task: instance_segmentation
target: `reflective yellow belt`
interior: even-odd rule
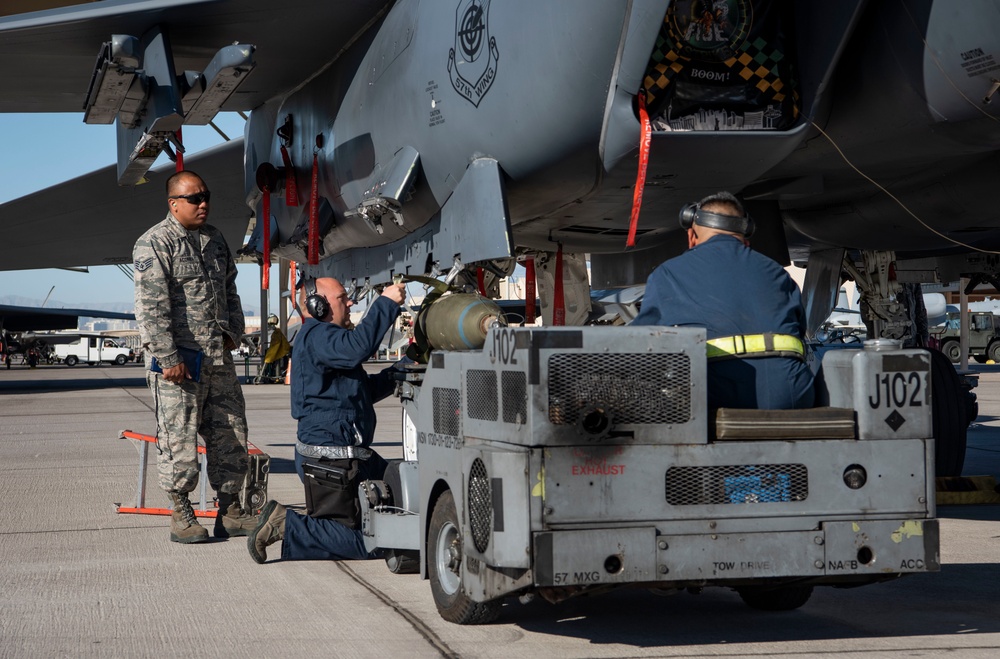
[[[805,351],[803,342],[797,337],[790,335],[766,333],[753,335],[739,335],[712,339],[707,341],[707,356],[709,360],[727,358],[780,356],[795,357],[801,359],[805,359]]]

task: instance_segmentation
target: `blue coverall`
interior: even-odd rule
[[[323,446],[371,446],[377,422],[373,404],[390,394],[395,386],[389,375],[390,367],[371,377],[361,365],[376,352],[382,339],[399,313],[399,306],[387,298],[379,296],[374,302],[362,322],[353,331],[310,318],[305,321],[293,344],[294,365],[291,377],[291,413],[298,421],[297,439],[304,444]],[[286,515],[282,552],[282,560],[334,559],[362,559],[370,557],[364,546],[361,531],[352,529],[334,520],[312,518],[289,510]],[[360,479],[381,478],[386,466],[385,460],[373,451],[372,457],[360,462]],[[303,479],[303,456],[296,452],[295,460],[297,473]]]
[[[682,254],[661,264],[648,278],[640,312],[631,324],[705,327],[708,339],[741,335],[754,335],[768,333],[785,334],[803,338],[805,330],[805,316],[798,286],[777,262],[751,249],[735,236],[716,235]],[[811,407],[814,403],[813,372],[803,360],[782,356],[709,360],[707,396],[709,408],[791,409]]]

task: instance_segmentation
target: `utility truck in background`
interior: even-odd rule
[[[97,364],[105,362],[123,365],[134,358],[134,354],[132,350],[120,342],[117,338],[95,334],[81,334],[71,341],[66,343],[59,343],[54,346],[54,355],[66,365],[71,367],[81,362],[92,364]]]
[[[986,363],[989,359],[1000,364],[1000,325],[992,312],[969,312],[969,356],[981,363]],[[961,336],[960,325],[961,316],[959,312],[948,312],[945,324],[939,328],[931,328],[930,335],[940,341],[941,351],[955,364],[959,363],[962,357],[960,343]]]
[[[817,382],[822,408],[770,411],[723,409],[710,416],[706,401],[706,337],[703,329],[655,327],[511,328],[480,323],[482,348],[430,350],[425,363],[407,364],[399,391],[404,410],[404,460],[391,463],[383,480],[361,482],[362,526],[368,549],[381,548],[392,571],[417,571],[428,580],[441,617],[459,624],[485,623],[498,617],[504,598],[560,600],[621,587],[697,592],[712,585],[733,588],[750,607],[786,611],[804,605],[815,586],[857,586],[940,569],[938,523],[935,510],[931,354],[886,340],[868,341],[861,350],[833,350],[824,355]],[[459,325],[444,334],[466,338],[475,333],[476,314],[451,314]],[[422,334],[434,335],[429,319]]]

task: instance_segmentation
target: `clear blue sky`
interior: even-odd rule
[[[71,114],[0,114],[0,182],[0,204],[116,162],[115,126],[84,125],[82,112]],[[12,295],[43,300],[54,285],[51,299],[67,304],[132,302],[132,282],[116,266],[95,266],[87,273],[52,269],[21,271],[0,271],[0,296]],[[239,265],[238,289],[246,307],[260,308],[260,268],[255,265]],[[223,142],[223,138],[209,126],[184,126],[184,141],[189,154]],[[217,117],[216,124],[232,139],[242,138],[244,121],[238,114],[228,113]],[[271,310],[277,309],[277,266],[273,265],[271,271]],[[155,166],[169,163],[165,155],[161,155]],[[234,252],[241,245],[230,245]],[[3,244],[4,249],[17,248]]]

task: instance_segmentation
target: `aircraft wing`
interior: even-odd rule
[[[70,329],[77,329],[79,317],[104,318],[127,320],[135,320],[134,314],[98,310],[78,309],[29,307],[9,305],[0,305],[0,329],[12,332]]]
[[[164,218],[167,211],[163,182],[173,169],[173,163],[154,170],[153,183],[123,188],[116,184],[115,164],[0,205],[0,227],[4,243],[17,249],[4,249],[0,264],[0,270],[107,265],[131,262],[132,249],[137,238],[147,229]],[[234,254],[242,246],[250,214],[243,198],[243,140],[239,139],[211,148],[185,158],[185,166],[203,176],[213,192],[210,223],[221,230]]]
[[[358,0],[335,2],[316,2],[312,0],[284,0],[278,4],[270,0],[108,0],[0,18],[0,112],[82,112],[100,46],[115,34],[128,34],[139,37],[155,22],[169,30],[176,69],[201,71],[219,48],[236,42],[249,43],[268,53],[223,107],[223,111],[250,111],[272,98],[296,87],[315,74],[318,67],[334,59],[366,25],[378,18],[393,0]]]
[[[110,0],[5,16],[0,8],[0,112],[82,112],[100,46],[114,34],[142,35],[153,24],[169,30],[176,71],[202,70],[218,49],[238,40],[268,52],[223,107],[225,111],[248,111],[297,87],[335,57],[368,25],[379,18],[392,0],[361,0],[319,3],[308,0],[288,0],[277,4],[267,0]],[[129,263],[134,240],[165,214],[162,176],[150,184],[120,189],[114,165],[1,205],[0,224],[5,244],[18,246],[16,250],[6,250],[0,265],[2,270]],[[245,203],[243,143],[241,139],[202,154],[186,156],[184,165],[202,175],[214,192],[210,222],[222,230],[233,252],[242,246],[250,213]]]

